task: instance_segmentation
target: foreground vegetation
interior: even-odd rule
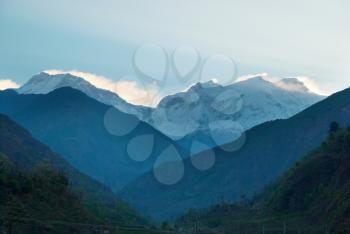
[[[78,223],[83,222],[93,222],[97,220],[83,208],[79,196],[70,191],[68,187],[69,183],[67,179],[62,173],[56,172],[47,165],[43,165],[35,169],[29,173],[22,173],[16,169],[6,156],[0,155],[0,218],[2,226],[6,229],[9,234],[15,231],[19,233],[26,233],[30,225],[38,226],[36,228],[47,230],[51,230],[51,227],[44,221],[53,220],[59,220],[62,222],[74,222]],[[22,224],[23,228],[18,228]],[[55,230],[59,233],[60,229]]]
[[[144,226],[128,226],[120,224],[112,224],[104,222],[99,216],[86,209],[80,194],[71,191],[68,180],[63,173],[57,171],[48,164],[43,164],[28,172],[22,172],[16,169],[7,156],[0,153],[0,232],[4,231],[7,233],[89,233],[110,233],[135,234],[139,233],[145,234],[168,233]]]
[[[340,130],[336,123],[332,123],[328,139],[318,148],[308,154],[292,168],[273,185],[269,186],[260,194],[251,199],[246,199],[242,197],[241,201],[234,204],[220,204],[208,210],[191,211],[177,221],[177,225],[186,227],[193,230],[194,223],[203,228],[228,233],[296,233],[350,233],[350,128]]]
[[[149,220],[143,217],[128,206],[103,185],[78,171],[65,162],[60,155],[54,153],[47,147],[33,138],[28,132],[6,116],[0,114],[0,233],[37,233],[106,233],[154,233],[160,233],[152,227]]]

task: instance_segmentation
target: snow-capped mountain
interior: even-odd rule
[[[159,104],[156,109],[152,111],[152,117],[150,123],[167,135],[175,139],[180,139],[186,135],[185,139],[180,140],[180,142],[190,148],[192,143],[197,140],[208,145],[209,147],[226,143],[234,140],[240,136],[242,132],[264,122],[279,119],[283,119],[288,118],[315,103],[323,99],[324,97],[311,92],[302,82],[295,78],[289,78],[283,79],[277,82],[270,82],[259,76],[258,76],[226,86],[222,86],[211,81],[204,83],[197,83],[185,92],[175,94],[164,98]],[[199,150],[193,149],[195,152]]]
[[[266,121],[288,118],[324,98],[312,92],[303,83],[296,78],[285,78],[273,83],[260,76],[247,79],[227,86],[223,86],[211,81],[195,84],[186,91],[164,97],[156,108],[152,108],[130,104],[113,92],[95,87],[84,79],[67,73],[54,75],[43,72],[34,76],[25,84],[16,91],[23,94],[45,94],[62,87],[72,87],[105,104],[114,106],[121,111],[135,115],[140,119],[148,123],[166,135],[176,140],[185,147],[190,149],[193,142],[203,143],[200,150],[231,141],[241,136],[242,132]],[[193,149],[194,154],[200,149]]]
[[[143,119],[144,115],[148,115],[149,108],[142,106],[138,106],[130,104],[120,97],[115,93],[110,91],[98,88],[82,78],[72,75],[69,73],[52,75],[45,72],[41,72],[30,79],[30,80],[17,90],[18,93],[25,94],[46,94],[56,89],[64,87],[70,87],[79,90],[83,92],[87,95],[105,104],[109,105],[114,106],[121,111],[131,114],[136,115],[138,118]]]

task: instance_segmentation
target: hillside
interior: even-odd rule
[[[29,172],[41,165],[47,163],[51,164],[53,168],[64,173],[68,177],[70,186],[74,191],[81,194],[86,208],[97,217],[102,222],[129,224],[147,224],[146,220],[140,216],[134,211],[130,209],[107,188],[98,182],[79,172],[68,164],[67,162],[58,155],[54,153],[47,147],[36,140],[24,129],[11,120],[6,116],[0,114],[0,153],[5,154],[10,162],[19,170],[25,172]]]
[[[326,231],[329,233],[350,233],[350,128],[339,130],[333,128],[327,140],[319,147],[312,151],[299,161],[278,180],[275,184],[268,187],[254,199],[246,200],[242,200],[238,203],[232,205],[224,204],[218,205],[206,211],[191,212],[179,219],[178,225],[183,225],[190,221],[196,215],[202,226],[226,233],[231,233],[227,230],[235,230],[240,225],[241,231],[246,230],[246,233],[255,233],[261,230],[264,225],[267,231],[278,223],[280,231],[284,225],[280,225],[285,223],[289,230],[301,231],[303,233],[324,233],[321,231]]]
[[[223,201],[232,202],[239,200],[242,196],[251,197],[265,186],[273,181],[293,165],[298,160],[311,149],[316,147],[327,137],[329,122],[336,121],[343,127],[350,122],[350,88],[329,97],[287,120],[278,120],[265,123],[246,131],[246,142],[240,150],[235,152],[228,152],[224,149],[237,143],[233,142],[223,147],[217,147],[213,149],[215,156],[215,165],[207,171],[200,171],[193,166],[190,160],[185,161],[185,176],[180,182],[172,186],[163,186],[156,181],[151,173],[146,174],[131,183],[121,192],[121,196],[136,208],[159,219],[173,218],[191,208],[204,208]],[[201,157],[206,155],[205,151],[195,157]],[[148,191],[142,194],[138,191]],[[164,211],[162,207],[168,207]]]
[[[174,146],[183,156],[182,150],[176,146],[176,143],[149,125],[139,120],[135,116],[123,113],[112,107],[101,103],[81,92],[72,88],[66,87],[55,90],[49,94],[27,95],[17,93],[11,90],[0,92],[0,112],[8,115],[30,131],[34,137],[47,145],[54,151],[63,156],[75,168],[109,187],[114,191],[118,191],[127,183],[152,168],[155,161],[162,152],[170,146]],[[131,147],[128,145],[136,143],[138,147]],[[138,142],[142,137],[148,139]]]
[[[319,224],[326,223],[330,225],[331,229],[340,233],[346,233],[350,232],[350,127],[336,132],[332,132],[328,139],[320,147],[313,151],[299,162],[281,178],[268,201],[266,207],[266,213],[277,214],[298,214],[301,216],[309,217],[308,221],[314,223]]]
[[[42,165],[34,169],[29,173],[25,173],[18,171],[15,167],[5,155],[0,155],[0,225],[0,231],[2,225],[8,233],[31,233],[35,230],[41,233],[45,232],[56,233],[68,232],[67,227],[50,226],[46,221],[53,220],[59,220],[63,222],[78,223],[93,223],[98,220],[86,210],[83,206],[79,195],[69,190],[68,181],[62,173],[56,172],[51,169],[47,166]]]

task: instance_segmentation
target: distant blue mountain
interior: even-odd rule
[[[107,185],[116,192],[126,184],[145,172],[151,169],[158,156],[169,146],[174,146],[180,155],[185,155],[184,151],[176,146],[175,142],[147,124],[138,120],[135,116],[121,112],[110,106],[101,103],[81,92],[72,88],[64,87],[47,94],[19,94],[15,91],[9,90],[0,92],[0,112],[8,115],[27,129],[38,139],[65,157],[65,159],[82,172]],[[134,139],[142,136],[148,138],[148,141],[139,141]],[[145,157],[144,162],[138,159]],[[130,149],[130,142],[134,142],[132,146]]]
[[[197,162],[204,161],[210,153],[215,153],[215,163],[212,168],[204,171],[198,170],[189,159],[185,161],[185,176],[178,184],[171,186],[161,186],[149,172],[132,182],[121,191],[121,196],[136,208],[146,214],[158,219],[174,218],[181,213],[191,208],[203,208],[226,201],[231,202],[239,200],[242,196],[249,197],[260,191],[263,187],[272,182],[310,150],[318,146],[327,136],[330,123],[335,120],[342,126],[347,126],[350,122],[350,88],[329,97],[286,120],[278,120],[267,122],[252,128],[246,132],[246,142],[239,151],[229,152],[225,149],[235,146],[236,142],[231,142],[226,145],[214,148],[212,152],[204,151],[195,156]],[[139,193],[145,189],[148,193]]]
[[[46,72],[41,72],[33,77],[16,91],[22,94],[46,94],[58,88],[69,87],[79,90],[102,103],[113,106],[123,112],[135,115],[140,119],[149,124],[171,138],[178,141],[181,146],[188,149],[193,153],[232,141],[237,137],[235,133],[244,131],[264,122],[277,119],[286,119],[325,98],[314,93],[302,82],[295,78],[285,78],[275,82],[271,82],[258,75],[245,80],[224,86],[212,81],[197,83],[185,91],[164,97],[156,108],[133,105],[127,102],[113,92],[98,88],[83,78],[66,73],[52,75]],[[201,147],[196,148],[197,142],[201,142]]]

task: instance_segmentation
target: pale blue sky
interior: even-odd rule
[[[11,79],[21,84],[34,74],[46,69],[77,70],[93,73],[114,79],[133,72],[132,55],[136,48],[145,43],[152,43],[162,46],[169,54],[178,46],[191,46],[197,49],[203,58],[213,54],[223,54],[234,58],[238,67],[239,75],[266,72],[273,76],[307,76],[313,79],[325,94],[348,87],[350,83],[350,14],[350,2],[346,0],[308,0],[285,1],[275,0],[216,0],[132,0],[124,1],[103,0],[99,1],[87,0],[0,0],[0,79]]]

